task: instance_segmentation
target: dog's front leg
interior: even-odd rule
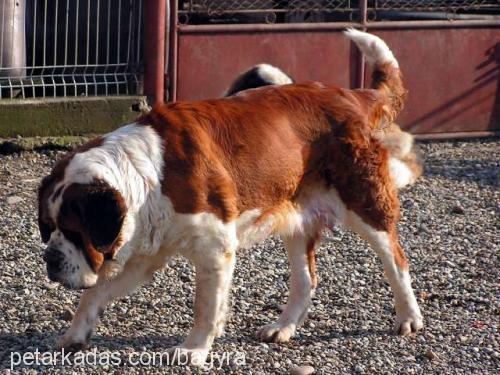
[[[86,348],[100,314],[108,303],[113,299],[126,295],[151,278],[155,269],[151,265],[146,263],[133,262],[127,264],[123,270],[116,278],[109,280],[104,277],[99,277],[96,285],[89,289],[83,290],[78,307],[70,327],[57,343],[57,347],[77,351]]]
[[[181,354],[188,357],[191,364],[201,366],[205,363],[208,354],[215,337],[221,333],[223,323],[226,319],[221,315],[225,315],[235,261],[235,254],[233,250],[228,250],[208,259],[203,259],[195,260],[196,274],[196,291],[194,307],[194,325],[186,339],[180,347],[174,348],[173,354],[177,355]]]

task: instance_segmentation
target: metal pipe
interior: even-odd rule
[[[496,20],[500,21],[500,15],[480,14],[460,14],[445,12],[431,12],[403,11],[385,10],[376,12],[377,18],[389,20],[404,20],[408,21],[419,20]]]
[[[166,4],[165,18],[166,22],[165,33],[165,40],[164,63],[164,100],[166,103],[169,99],[169,91],[168,87],[169,81],[168,82],[169,76],[170,52],[170,35],[171,31],[170,29],[172,20],[171,17],[171,5],[170,1],[167,1]]]
[[[350,22],[341,22],[335,23],[301,23],[279,24],[242,24],[220,25],[178,25],[178,29],[179,33],[184,34],[203,33],[201,34],[216,33],[246,33],[250,32],[289,31],[317,31],[340,30],[350,27],[361,28],[364,26],[360,23]],[[491,26],[500,26],[500,21],[496,20],[452,20],[446,21],[393,21],[367,22],[366,27],[369,29],[411,29],[434,28],[486,27]]]
[[[25,13],[26,1],[3,0],[0,15],[0,77],[23,77],[26,73],[26,55],[25,32]],[[1,68],[10,68],[6,71]]]
[[[358,70],[357,75],[358,73],[357,82],[358,88],[365,88],[365,57],[363,53],[358,49],[357,50],[358,58]],[[367,19],[368,0],[362,0],[360,3],[360,21],[363,26],[363,30],[366,31]]]
[[[178,19],[178,0],[170,0],[170,23],[169,28],[170,32],[169,47],[169,54],[168,89],[169,93],[168,100],[171,101],[177,101],[177,77],[178,73],[177,69],[178,49],[178,34],[179,30]]]
[[[441,20],[437,20],[435,21],[389,21],[371,22],[367,25],[369,29],[415,29],[438,28],[454,28],[477,27],[487,27],[491,26],[496,27],[500,27],[500,20]]]
[[[469,132],[451,132],[435,133],[431,133],[413,134],[417,141],[434,140],[444,140],[457,139],[472,138],[495,137],[500,136],[500,131],[473,131]]]
[[[145,16],[144,33],[144,55],[145,59],[144,86],[144,92],[148,97],[149,102],[153,104],[162,103],[164,96],[164,83],[165,37],[165,11],[166,7],[165,0],[150,0],[145,2],[145,7],[144,12]]]

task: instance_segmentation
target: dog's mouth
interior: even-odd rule
[[[50,270],[47,270],[47,276],[50,281],[55,282],[59,284],[65,288],[69,290],[83,290],[91,288],[93,286],[81,285],[75,285],[72,283],[60,278],[59,273],[54,272]]]

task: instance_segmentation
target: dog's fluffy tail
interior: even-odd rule
[[[407,132],[403,132],[398,125],[393,122],[402,109],[407,93],[403,85],[402,77],[398,62],[385,42],[377,36],[350,28],[344,32],[345,36],[354,42],[363,53],[368,63],[373,66],[372,81],[371,86],[382,94],[386,102],[382,107],[382,117],[374,135],[390,153],[390,172],[397,187],[400,188],[413,183],[422,174],[423,166],[418,153],[415,149],[413,136]]]
[[[368,63],[373,66],[372,81],[372,88],[377,90],[382,93],[388,103],[381,108],[383,109],[382,124],[384,125],[392,123],[400,112],[406,98],[407,92],[403,85],[401,73],[398,63],[392,52],[384,41],[380,38],[374,35],[351,28],[344,31],[344,35],[355,43],[365,56]]]

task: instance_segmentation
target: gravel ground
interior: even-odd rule
[[[312,365],[318,373],[498,373],[500,357],[498,342],[499,291],[498,276],[498,212],[500,208],[498,187],[499,141],[490,139],[478,141],[423,143],[421,147],[426,159],[426,173],[418,182],[401,193],[403,217],[400,224],[401,238],[410,261],[414,287],[425,318],[425,329],[414,337],[399,338],[390,332],[394,318],[392,295],[384,278],[379,260],[365,244],[353,235],[340,230],[326,234],[318,254],[319,286],[309,317],[290,343],[280,345],[259,343],[253,336],[257,328],[276,319],[287,294],[287,261],[280,240],[275,238],[240,254],[232,294],[232,309],[225,337],[217,340],[212,350],[217,353],[240,351],[245,357],[245,366],[240,360],[222,364],[222,373],[289,373],[294,366]],[[41,257],[43,250],[36,223],[36,188],[40,178],[47,173],[61,152],[49,151],[38,153],[32,152],[0,157],[0,368],[5,369],[11,366],[11,352],[50,351],[57,337],[68,327],[69,310],[75,310],[79,294],[48,282]],[[131,352],[160,353],[180,342],[192,323],[193,287],[193,267],[183,259],[176,259],[163,271],[158,273],[153,282],[132,295],[109,306],[91,342],[96,348],[100,359],[115,352],[124,364]],[[124,373],[123,367],[98,365],[93,368],[78,366],[63,368],[80,373]],[[165,372],[165,368],[128,365],[126,373]],[[26,366],[23,371],[60,372],[62,367]],[[201,371],[193,368],[183,368],[185,373]]]

